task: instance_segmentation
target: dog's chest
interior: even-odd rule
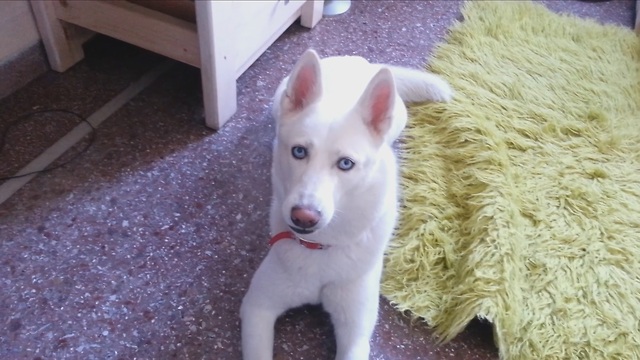
[[[301,283],[312,284],[316,286],[323,286],[329,283],[350,281],[370,271],[376,264],[377,251],[360,246],[351,246],[343,248],[334,247],[320,250],[314,250],[306,248],[293,241],[271,250],[276,252],[279,260],[291,276]]]

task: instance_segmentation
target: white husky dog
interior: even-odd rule
[[[379,285],[383,264],[383,254],[394,229],[397,213],[397,165],[391,145],[406,125],[407,111],[403,101],[449,101],[453,92],[444,80],[427,72],[370,63],[361,57],[333,57],[320,60],[315,50],[307,50],[295,66],[290,76],[284,79],[275,94],[273,112],[277,128],[273,151],[272,176],[273,194],[270,219],[272,237],[270,251],[256,272],[241,305],[242,349],[245,360],[273,359],[274,321],[287,310],[305,304],[321,304],[331,317],[337,341],[337,359],[367,359],[370,351],[369,341],[376,323],[379,298]]]

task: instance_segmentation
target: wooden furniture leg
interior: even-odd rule
[[[301,10],[301,18],[300,16],[301,25],[308,28],[313,28],[320,20],[322,18],[323,12],[324,1],[307,1],[303,6]]]
[[[200,52],[200,64],[206,125],[214,129],[220,129],[225,122],[234,114],[237,108],[236,93],[236,71],[232,54],[226,53],[233,48],[227,28],[229,23],[233,18],[216,17],[214,22],[214,12],[222,13],[229,6],[229,2],[207,1],[196,1],[196,18]]]
[[[82,47],[83,41],[87,39],[87,32],[73,25],[60,21],[55,13],[55,2],[51,1],[36,1],[32,0],[31,4],[34,14],[39,32],[40,32],[50,65],[53,70],[61,72],[65,71],[84,58],[84,53]]]

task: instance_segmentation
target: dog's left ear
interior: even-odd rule
[[[377,139],[382,140],[391,127],[392,115],[395,103],[396,93],[394,79],[391,72],[388,68],[381,68],[378,72],[371,80],[367,86],[357,105],[363,117],[365,123],[371,132]]]

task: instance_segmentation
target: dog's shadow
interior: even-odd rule
[[[335,358],[336,348],[335,338],[329,314],[323,310],[321,306],[317,305],[308,305],[293,309],[287,312],[277,320],[275,327],[274,356],[274,360],[295,359],[312,359],[316,360],[331,359]]]

